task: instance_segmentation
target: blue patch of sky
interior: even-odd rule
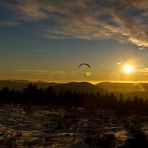
[[[128,11],[130,15],[135,16],[141,16],[142,13],[146,11],[142,9],[140,9],[136,8],[138,9],[132,8],[131,7]]]
[[[12,17],[16,17],[17,16],[16,13],[12,12],[11,10],[7,9],[2,6],[0,6],[0,21],[1,21],[12,18]]]
[[[116,27],[120,27],[119,26],[117,23],[113,21],[112,17],[108,14],[104,14],[106,13],[99,15],[95,16],[100,20],[101,20],[107,23]]]
[[[138,8],[140,9],[136,8],[138,9],[132,8],[131,7],[128,11],[129,15],[132,16],[138,20],[139,20],[144,23],[146,23],[148,20],[148,19],[147,15],[144,15],[144,13],[147,13],[147,10],[143,9]]]

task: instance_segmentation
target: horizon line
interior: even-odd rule
[[[36,83],[37,82],[52,83],[63,83],[78,82],[87,82],[93,84],[104,83],[102,82],[111,83],[148,83],[148,81],[127,81],[121,80],[123,81],[115,80],[104,80],[98,81],[100,80],[96,81],[95,80],[93,81],[79,81],[81,80],[73,81],[67,80],[55,81],[41,80],[31,80],[27,79],[29,80],[25,79],[0,79],[0,81],[27,81]]]

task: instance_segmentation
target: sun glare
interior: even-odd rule
[[[131,64],[127,64],[123,66],[123,69],[124,73],[129,74],[133,72],[134,72],[135,69],[134,66],[130,65]]]

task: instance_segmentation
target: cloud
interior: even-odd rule
[[[148,67],[145,67],[144,70],[148,72]]]
[[[108,38],[113,38],[117,40],[123,41],[127,41],[138,46],[140,50],[141,49],[147,47],[148,47],[148,19],[147,21],[148,15],[148,1],[146,0],[98,0],[59,0],[49,0],[51,1],[43,0],[42,1],[36,0],[29,0],[21,1],[15,0],[13,4],[8,1],[3,1],[4,6],[11,11],[17,15],[17,19],[22,23],[25,21],[35,21],[40,23],[42,27],[42,35],[48,38],[61,39],[72,38],[76,38],[90,40],[94,40]]]
[[[60,80],[58,81],[65,80],[63,81],[68,80],[75,80],[79,79],[81,74],[79,72],[75,71],[67,70],[68,71],[58,70],[48,70],[50,71],[39,69],[18,69],[16,70],[10,71],[16,74],[18,78],[19,77],[23,78],[26,77],[30,77],[32,79],[40,79],[52,81],[55,80],[57,81]]]
[[[46,70],[32,69],[18,69],[14,71],[19,72],[27,73],[25,72],[30,73],[41,73],[44,74],[42,73],[46,74],[49,72]]]
[[[10,27],[12,27],[20,25],[20,22],[19,22],[12,20],[6,20],[4,21],[0,21],[0,26],[5,27],[5,26]]]
[[[142,76],[148,76],[148,67],[143,68],[139,69],[136,70],[137,74],[137,75]]]

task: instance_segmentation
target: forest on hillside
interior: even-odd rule
[[[58,93],[52,90],[52,87],[48,87],[47,89],[39,88],[37,88],[37,86],[33,84],[28,84],[27,87],[22,90],[17,90],[6,88],[1,89],[0,92],[0,103],[2,104],[6,103],[7,104],[9,103],[26,105],[30,106],[35,105],[56,105],[65,107],[74,106],[81,107],[85,107],[89,109],[94,109],[98,108],[107,110],[111,110],[119,114],[142,114],[147,115],[148,113],[148,100],[140,97],[136,96],[132,98],[124,99],[122,92],[119,97],[116,96],[112,93],[103,93],[103,94],[99,92],[95,93],[83,92],[71,91],[70,89],[65,91],[61,89],[60,93],[59,91]]]

